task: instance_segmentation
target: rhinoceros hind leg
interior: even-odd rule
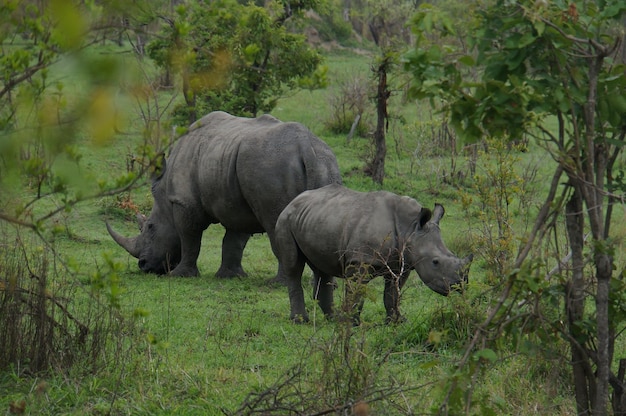
[[[279,262],[277,274],[272,278],[268,279],[267,283],[271,285],[282,286],[287,286],[287,279],[282,266]]]
[[[282,254],[283,263],[290,303],[290,319],[296,323],[304,323],[310,321],[306,309],[303,289],[302,284],[302,275],[305,264],[304,258],[298,254],[298,250],[294,243],[285,248]]]
[[[247,233],[238,232],[227,229],[222,242],[222,262],[215,276],[220,278],[241,277],[246,277],[247,275],[243,268],[241,263],[242,261],[243,251],[251,235]]]
[[[312,284],[313,288],[313,298],[317,301],[325,316],[331,320],[334,316],[334,290],[336,286],[336,282],[333,278],[315,270]]]

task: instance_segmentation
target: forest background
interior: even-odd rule
[[[619,2],[507,2],[422,4],[402,1],[150,2],[80,2],[56,1],[2,2],[0,187],[0,407],[10,413],[101,414],[626,414],[626,409],[624,197],[624,5]],[[211,226],[204,236],[198,280],[146,275],[105,234],[105,219],[133,234],[135,213],[150,211],[149,173],[187,125],[204,113],[219,109],[251,117],[268,111],[284,121],[300,121],[326,141],[336,153],[346,185],[359,190],[384,189],[414,197],[425,206],[444,203],[443,238],[455,253],[476,255],[465,294],[443,299],[428,291],[415,275],[402,293],[402,306],[407,322],[394,326],[382,325],[381,281],[370,283],[362,326],[355,328],[317,318],[310,326],[289,323],[287,289],[267,284],[277,266],[265,236],[255,236],[245,251],[249,278],[220,281],[213,276],[223,229]]]

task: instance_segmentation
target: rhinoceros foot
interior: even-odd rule
[[[243,269],[242,267],[230,268],[222,265],[219,269],[215,274],[215,277],[220,278],[248,277],[248,275]]]
[[[168,273],[168,274],[172,276],[187,277],[196,277],[200,275],[199,271],[197,267],[185,267],[181,265],[178,265],[178,266]]]
[[[403,316],[398,313],[393,315],[386,317],[385,322],[387,324],[399,324],[403,323],[407,321],[406,317]]]
[[[267,280],[268,285],[273,286],[286,286],[287,284],[286,279],[283,277],[285,276],[277,275],[276,276],[272,278]]]
[[[292,315],[291,318],[290,318],[293,323],[300,324],[304,324],[309,322],[309,318],[307,314],[306,313],[303,315],[300,314]]]

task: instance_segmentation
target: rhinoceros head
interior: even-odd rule
[[[138,259],[138,265],[141,270],[148,273],[165,274],[172,269],[180,262],[181,252],[180,240],[176,231],[170,221],[160,219],[160,216],[156,204],[148,218],[140,214],[137,215],[140,231],[138,236],[129,238],[122,236],[113,230],[111,226],[107,223],[107,229],[112,238],[131,255]]]
[[[159,188],[159,183],[165,170],[165,161],[163,158],[160,175],[152,177],[152,191],[154,199],[154,204],[149,217],[138,214],[137,219],[139,224],[140,234],[131,238],[125,237],[114,231],[107,222],[106,226],[109,233],[115,241],[131,255],[138,259],[138,265],[141,270],[148,273],[165,274],[176,267],[181,258],[181,242],[173,221],[172,211],[168,209],[168,204],[162,202],[168,200]]]
[[[410,236],[409,243],[408,258],[423,282],[432,290],[447,297],[451,290],[461,290],[464,283],[467,283],[470,265],[473,258],[472,254],[462,259],[455,256],[444,244],[440,234],[439,223],[445,212],[442,205],[436,204],[433,211],[425,210],[419,221],[416,231]]]

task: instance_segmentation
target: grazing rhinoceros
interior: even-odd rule
[[[140,235],[132,238],[122,237],[107,224],[107,228],[114,240],[133,256],[139,259],[138,266],[145,272],[183,276],[195,276],[199,274],[197,264],[203,231],[211,224],[221,223],[226,229],[222,244],[222,263],[215,276],[224,277],[245,275],[241,262],[243,250],[251,234],[267,232],[273,249],[275,249],[275,223],[283,208],[296,196],[306,190],[342,182],[336,158],[330,148],[301,124],[290,122],[282,122],[267,114],[255,119],[235,117],[223,112],[212,112],[191,125],[188,133],[178,140],[157,178],[153,178],[152,189],[154,203],[150,216],[140,221]]]
[[[276,240],[278,244],[278,258],[287,279],[291,308],[291,319],[297,322],[308,320],[301,281],[304,264],[308,264],[314,272],[314,296],[326,316],[333,316],[333,276],[357,279],[366,284],[372,277],[381,276],[385,277],[384,302],[388,322],[399,320],[399,291],[405,283],[410,271],[414,269],[427,286],[439,294],[446,295],[454,288],[466,281],[473,255],[461,260],[448,251],[441,238],[439,223],[444,214],[443,205],[436,204],[433,213],[412,198],[383,191],[364,193],[351,190],[339,185],[329,185],[318,189],[304,192],[297,197],[283,210],[276,223]],[[357,325],[363,302],[357,293],[346,293],[346,300],[349,294],[356,295],[354,321]],[[355,287],[347,282],[346,289]]]

